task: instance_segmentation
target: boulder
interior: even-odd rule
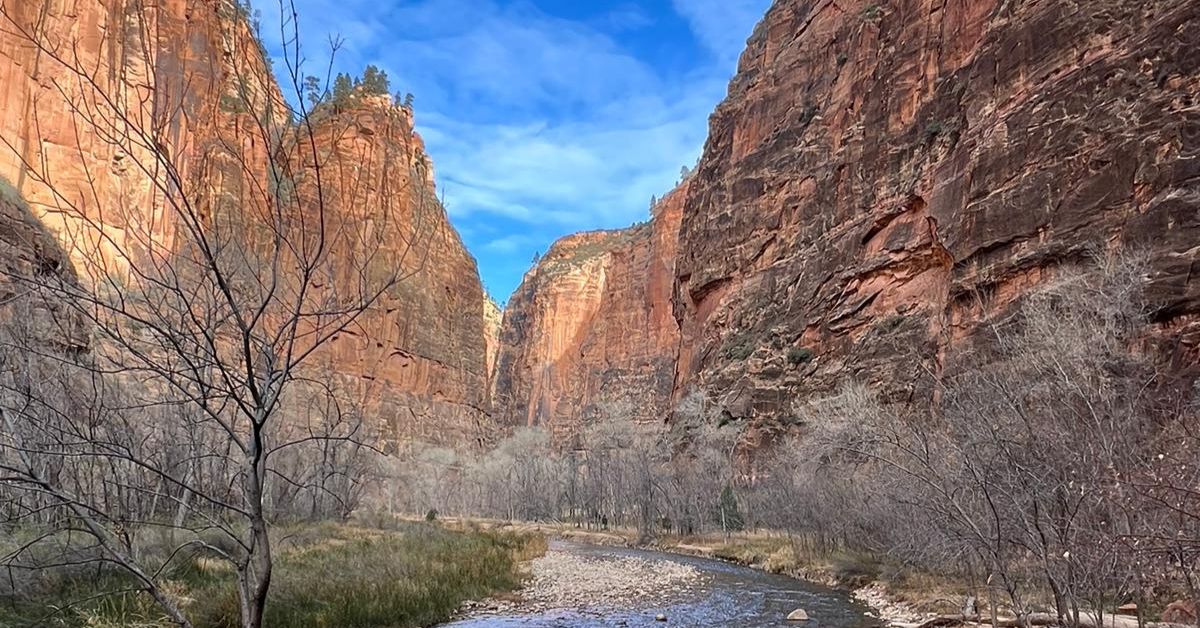
[[[798,608],[791,612],[787,617],[787,621],[792,622],[801,622],[808,621],[809,617],[806,611]]]

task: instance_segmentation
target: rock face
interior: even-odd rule
[[[142,239],[171,247],[174,226],[160,197],[167,163],[154,157],[154,146],[165,150],[178,179],[189,183],[205,176],[211,156],[231,145],[265,170],[268,148],[245,137],[255,120],[236,111],[238,92],[259,111],[270,101],[282,116],[281,99],[261,47],[251,33],[247,20],[235,3],[224,0],[168,0],[150,7],[127,0],[80,0],[68,3],[34,0],[7,4],[0,18],[0,79],[6,87],[0,95],[0,174],[14,184],[38,217],[60,238],[82,278],[123,271],[126,252],[145,248]]]
[[[1200,54],[1200,5],[1186,0],[1111,0],[1083,3],[917,0],[777,0],[752,35],[726,99],[713,114],[705,152],[686,188],[675,192],[651,227],[564,237],[528,275],[506,310],[496,381],[496,400],[503,423],[547,426],[561,437],[611,406],[646,421],[667,416],[673,400],[701,391],[733,418],[750,420],[760,438],[785,428],[793,400],[854,380],[871,383],[893,402],[928,404],[931,392],[919,385],[976,340],[982,322],[1005,312],[1058,269],[1118,249],[1146,255],[1157,324],[1177,366],[1200,363]],[[677,326],[662,318],[668,285]]]
[[[61,302],[41,294],[30,285],[14,278],[50,276],[53,281],[75,282],[72,267],[55,237],[33,216],[27,205],[7,182],[0,178],[0,336],[7,333],[18,334],[24,338],[3,338],[3,345],[29,343],[56,354],[87,350],[89,346],[89,336],[86,323]],[[0,355],[0,364],[5,356]]]
[[[220,197],[228,191],[245,200],[248,186],[267,190],[272,149],[257,131],[264,120],[281,120],[286,108],[263,52],[238,4],[222,0],[166,0],[151,7],[124,0],[31,1],[6,4],[0,23],[0,172],[28,202],[32,213],[57,239],[83,282],[121,272],[150,246],[172,250],[178,219],[161,199],[166,179],[155,153],[166,154],[182,187],[211,203],[213,220],[220,221]],[[316,121],[314,151],[328,161],[325,190],[341,219],[359,219],[362,212],[384,210],[402,219],[384,227],[382,259],[401,259],[407,277],[316,360],[360,394],[389,446],[413,439],[460,447],[483,441],[489,403],[483,315],[484,298],[476,266],[435,197],[431,164],[413,127],[411,111],[368,97]],[[130,137],[112,111],[122,111],[144,135]],[[7,213],[0,217],[0,232],[16,225]],[[406,256],[403,242],[416,242]],[[158,165],[154,176],[144,167]]]
[[[489,390],[491,390],[496,360],[499,348],[499,339],[503,318],[503,313],[497,304],[489,297],[485,297],[483,305],[483,314],[486,356],[485,356],[489,382]]]
[[[324,356],[333,371],[351,380],[346,383],[364,401],[368,414],[383,421],[385,441],[391,449],[408,442],[420,442],[452,447],[481,445],[496,435],[487,423],[490,408],[485,315],[486,300],[476,265],[435,195],[431,163],[414,128],[411,110],[392,105],[388,96],[365,97],[318,119],[315,132],[318,152],[329,155],[323,169],[328,180],[330,222],[378,220],[385,231],[378,252],[354,250],[361,243],[341,242],[346,258],[377,257],[377,264],[367,274],[385,276],[398,266],[404,278],[332,343]]]
[[[551,431],[560,443],[567,443],[587,423],[611,414],[634,417],[638,421],[662,421],[669,411],[679,335],[671,306],[678,227],[687,186],[681,187],[656,205],[653,221],[622,230],[581,233],[559,240],[527,274],[505,310],[495,377],[496,418],[505,426],[542,426]]]
[[[894,401],[922,401],[928,394],[914,385],[918,372],[938,370],[958,343],[967,341],[984,318],[1003,310],[1061,265],[1115,248],[1145,252],[1149,258],[1156,323],[1174,339],[1177,362],[1196,361],[1200,330],[1200,129],[1200,4],[1179,0],[1110,0],[1084,3],[912,0],[830,2],[823,0],[778,0],[754,32],[726,98],[711,118],[709,139],[685,200],[676,273],[675,311],[682,330],[675,394],[706,390],[734,416],[766,422],[787,415],[791,400],[853,378],[874,384]]]

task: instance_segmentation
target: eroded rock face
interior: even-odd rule
[[[235,146],[249,164],[266,166],[268,147],[254,141],[249,130],[256,125],[256,116],[274,102],[270,116],[282,116],[284,107],[263,52],[236,3],[225,0],[169,0],[149,6],[128,0],[31,1],[6,4],[0,19],[0,80],[6,87],[0,95],[0,174],[14,184],[37,215],[59,238],[83,280],[123,272],[129,258],[148,249],[147,241],[171,248],[176,226],[163,199],[163,190],[182,185],[201,189],[213,154]],[[243,94],[249,106],[239,105],[237,94]],[[238,111],[239,107],[255,111],[254,117]]]
[[[709,139],[686,200],[681,229],[675,304],[682,332],[675,394],[699,388],[715,396],[735,416],[768,421],[786,415],[792,399],[854,379],[874,384],[895,401],[924,402],[917,375],[939,370],[949,354],[976,331],[982,320],[1005,309],[1063,264],[1117,248],[1146,252],[1150,260],[1157,324],[1174,338],[1177,362],[1196,361],[1200,333],[1200,141],[1200,4],[1178,0],[1110,0],[1086,3],[910,0],[870,1],[778,0],[754,32],[726,99],[711,118]]]
[[[38,350],[47,350],[52,354],[63,354],[90,349],[90,334],[86,321],[52,294],[23,279],[35,277],[42,278],[54,284],[61,282],[72,285],[76,280],[67,257],[56,239],[33,215],[26,204],[6,181],[0,179],[0,339],[5,349],[30,343]],[[0,363],[8,356],[0,355]]]
[[[679,330],[670,308],[678,230],[686,188],[680,188],[657,204],[653,221],[623,230],[581,233],[558,240],[527,275],[505,309],[495,380],[496,417],[505,426],[541,426],[551,431],[559,443],[569,443],[582,427],[605,415],[626,416],[645,422],[665,420],[670,407]]]
[[[1082,4],[897,0],[887,1],[778,0],[753,34],[726,99],[711,118],[709,144],[688,186],[668,200],[681,207],[678,246],[669,220],[654,222],[654,234],[667,234],[669,245],[654,247],[639,229],[565,237],[530,274],[506,311],[495,393],[505,423],[546,426],[568,435],[606,405],[628,399],[644,421],[670,411],[670,401],[699,390],[715,400],[731,417],[750,419],[759,438],[785,428],[793,400],[854,380],[870,383],[893,402],[928,404],[932,393],[922,386],[979,337],[981,325],[1006,311],[1060,268],[1120,250],[1148,257],[1156,326],[1176,367],[1200,363],[1200,95],[1200,5],[1182,0],[1110,0]],[[661,289],[670,283],[678,328],[659,322]],[[674,372],[670,394],[658,378]],[[669,282],[654,273],[673,267]]]
[[[164,190],[186,189],[213,225],[222,221],[222,198],[263,205],[279,184],[267,174],[275,148],[260,129],[268,120],[281,121],[286,109],[264,54],[236,4],[225,0],[166,0],[151,6],[126,0],[29,1],[7,4],[0,25],[0,170],[28,202],[32,214],[55,236],[84,284],[122,272],[151,246],[174,251],[178,218],[163,197]],[[467,252],[434,194],[432,166],[413,127],[411,111],[379,98],[368,98],[316,120],[315,153],[326,159],[326,193],[335,219],[358,220],[377,210],[399,218],[384,225],[382,260],[402,260],[406,278],[314,360],[315,367],[331,370],[363,403],[389,447],[413,439],[458,447],[478,443],[492,432],[484,426],[489,408],[482,291],[474,259]],[[114,111],[122,111],[142,137],[125,135]],[[0,216],[0,234],[12,221],[7,214]],[[404,242],[417,242],[406,255]],[[257,225],[242,226],[252,235]],[[241,216],[255,213],[240,206]]]
[[[399,267],[402,279],[331,343],[324,355],[335,372],[357,381],[351,386],[366,403],[367,413],[385,422],[385,441],[391,448],[416,441],[452,447],[480,446],[495,436],[488,417],[490,407],[484,294],[475,263],[435,195],[430,160],[414,128],[411,110],[392,105],[388,96],[363,98],[349,107],[321,117],[316,125],[317,152],[330,155],[323,167],[330,193],[326,196],[332,223],[371,220],[385,232],[379,237],[380,249],[360,250],[360,242],[333,242],[335,256],[344,251],[345,258],[373,258],[366,275],[385,277]]]

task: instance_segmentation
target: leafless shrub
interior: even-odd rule
[[[1103,258],[1092,268],[1060,271],[1058,278],[1029,296],[1013,315],[987,325],[990,342],[948,367],[938,386],[940,402],[935,413],[884,405],[866,387],[850,384],[831,397],[799,402],[795,414],[803,421],[802,433],[781,449],[760,489],[789,506],[776,514],[772,524],[817,538],[822,546],[851,544],[937,571],[960,573],[992,587],[993,601],[1003,595],[1018,613],[1027,614],[1043,599],[1051,601],[1061,621],[1072,623],[1167,582],[1173,573],[1195,594],[1197,493],[1192,491],[1200,450],[1195,439],[1195,411],[1170,402],[1183,397],[1152,355],[1139,346],[1147,328],[1147,310],[1140,295],[1146,271],[1135,256]]]

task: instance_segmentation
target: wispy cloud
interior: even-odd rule
[[[530,237],[519,234],[511,234],[490,241],[483,245],[482,249],[488,252],[509,255],[517,253],[530,244]]]
[[[754,26],[762,16],[769,4],[761,0],[672,0],[673,6],[688,22],[697,37],[722,65],[730,65],[735,62]]]
[[[681,165],[693,163],[704,141],[709,113],[723,95],[732,64],[767,0],[672,0],[675,12],[623,0],[587,6],[586,16],[555,13],[528,0],[421,0],[394,5],[373,0],[296,0],[312,74],[324,63],[321,46],[330,32],[340,33],[345,42],[335,62],[336,71],[358,72],[368,62],[387,70],[394,90],[416,95],[416,121],[435,163],[438,182],[453,220],[478,258],[483,279],[502,300],[514,289],[534,252],[545,250],[554,239],[577,230],[618,227],[647,218],[650,195],[662,195],[675,183]],[[657,33],[675,21],[678,39],[646,45],[655,39],[631,33]],[[689,62],[665,68],[654,57],[663,48]]]

